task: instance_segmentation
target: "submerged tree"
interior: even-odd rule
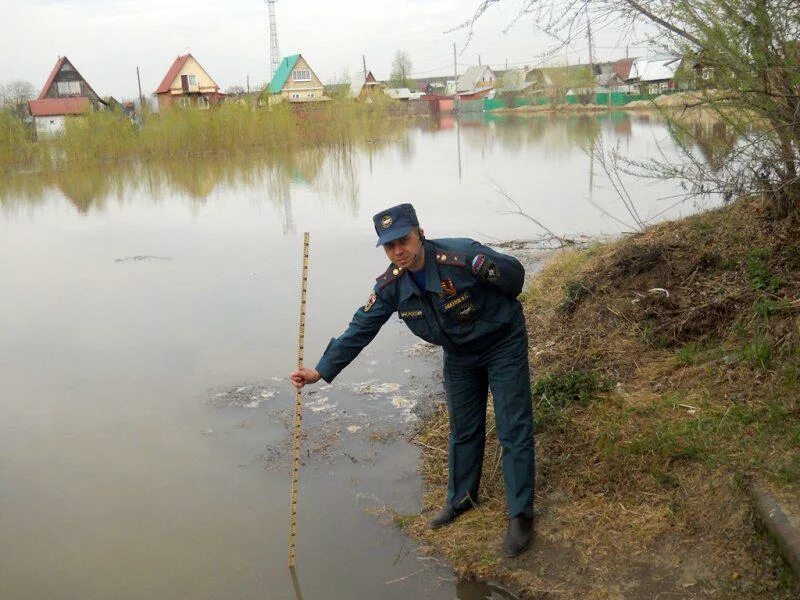
[[[412,66],[410,58],[405,51],[398,50],[393,58],[389,84],[395,88],[410,88],[414,86],[411,80],[411,74]]]
[[[712,170],[699,160],[694,146],[683,146],[689,162],[675,165],[662,161],[631,165],[637,172],[656,177],[676,177],[687,183],[691,193],[721,192],[727,196],[764,193],[771,199],[779,216],[800,213],[800,5],[797,0],[522,0],[516,20],[525,19],[557,41],[553,48],[554,53],[576,39],[585,37],[589,26],[595,32],[607,28],[630,32],[638,25],[646,25],[653,47],[684,58],[683,72],[699,90],[694,105],[709,109],[735,133],[740,141],[723,163]],[[481,0],[471,18],[459,26],[469,31],[488,8],[510,0]]]

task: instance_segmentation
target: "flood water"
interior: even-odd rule
[[[501,598],[487,586],[457,582],[447,564],[419,553],[414,543],[392,527],[387,511],[418,512],[421,493],[416,448],[405,441],[419,415],[441,392],[438,353],[418,344],[397,319],[392,319],[369,348],[330,386],[307,387],[298,503],[297,582],[287,570],[290,444],[294,394],[285,376],[295,366],[302,231],[312,232],[306,335],[306,364],[314,365],[329,338],[341,332],[387,262],[375,245],[370,215],[396,202],[414,202],[428,237],[468,236],[487,241],[534,238],[542,231],[512,209],[495,188],[499,186],[529,214],[560,235],[613,234],[630,229],[630,216],[590,158],[589,141],[598,138],[636,158],[673,148],[668,132],[656,118],[619,116],[415,122],[395,137],[337,151],[309,150],[277,161],[257,156],[213,157],[146,166],[134,165],[71,173],[6,177],[0,184],[0,539],[0,599],[204,598]],[[631,190],[641,217],[674,218],[697,209],[692,205],[672,206],[675,186],[634,184]]]

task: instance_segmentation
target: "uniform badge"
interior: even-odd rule
[[[392,226],[393,221],[392,217],[388,214],[387,214],[382,217],[380,222],[383,229],[387,229]]]
[[[377,298],[375,292],[371,293],[368,299],[363,308],[364,312],[368,312],[376,302]]]
[[[444,297],[451,297],[456,295],[457,291],[451,279],[445,279],[440,281],[441,285],[442,295]]]
[[[495,282],[500,278],[500,274],[499,270],[493,261],[486,259],[485,255],[479,254],[472,260],[472,272],[480,279],[490,282]]]

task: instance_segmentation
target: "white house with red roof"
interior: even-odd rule
[[[64,56],[59,58],[37,99],[29,101],[29,109],[34,121],[35,128],[37,135],[53,135],[62,131],[65,126],[65,119],[71,116],[79,115],[92,110],[103,110],[107,108],[107,102],[100,97],[82,76],[68,59]]]
[[[155,93],[157,97],[159,109],[175,106],[182,108],[207,108],[218,105],[224,97],[217,84],[195,58],[190,54],[177,56]]]

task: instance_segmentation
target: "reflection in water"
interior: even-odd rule
[[[556,160],[564,163],[564,171],[547,172],[547,177],[570,182],[588,173],[589,202],[593,204],[609,191],[595,181],[595,161],[590,154],[598,141],[605,139],[627,151],[636,136],[639,147],[647,137],[667,128],[656,114],[618,112],[558,115],[540,114],[517,115],[467,114],[456,120],[452,115],[401,122],[381,138],[268,154],[255,151],[233,155],[212,155],[186,160],[143,162],[42,174],[14,174],[0,180],[0,205],[6,209],[26,204],[35,204],[54,192],[62,195],[82,214],[104,210],[110,199],[123,203],[139,196],[158,201],[177,192],[198,203],[222,191],[245,188],[252,190],[257,202],[274,206],[281,213],[283,234],[294,232],[293,195],[306,188],[343,213],[355,216],[359,213],[361,191],[359,181],[368,171],[370,178],[388,163],[399,163],[409,177],[419,178],[420,161],[417,155],[427,153],[438,136],[454,135],[455,156],[437,155],[439,169],[435,178],[414,182],[423,189],[435,191],[450,176],[466,182],[474,169],[474,156],[487,166],[491,180],[513,167],[513,162],[536,161],[539,165]],[[700,120],[667,129],[675,144],[694,146],[713,169],[719,168],[734,146],[735,134],[723,123]],[[590,153],[588,168],[578,167],[568,161],[576,149]],[[449,174],[441,169],[455,158],[458,167]],[[395,192],[386,188],[387,197]]]
[[[298,576],[296,571],[296,567],[290,567],[290,571],[294,592],[295,592],[296,600],[303,600],[303,598],[300,587]]]

